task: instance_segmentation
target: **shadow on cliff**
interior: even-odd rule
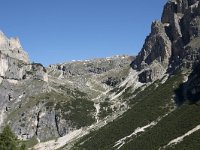
[[[187,101],[190,103],[188,104],[194,104],[198,105],[197,102],[200,101],[200,64],[192,70],[194,71],[189,75],[188,80],[187,82],[181,84],[175,91],[175,101],[177,105],[177,106],[181,106],[183,104]]]

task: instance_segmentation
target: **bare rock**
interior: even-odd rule
[[[162,74],[166,71],[162,72],[158,72],[153,71],[156,68],[156,66],[158,67],[165,68],[164,70],[168,67],[169,61],[170,56],[171,58],[171,42],[165,31],[165,25],[163,24],[159,21],[156,21],[152,23],[151,31],[150,35],[146,38],[145,43],[141,51],[131,65],[134,69],[136,69],[140,71],[144,69],[145,71],[141,74],[140,78],[142,82],[145,81],[151,81],[157,79],[154,77],[160,76],[160,73]],[[152,75],[152,71],[155,73],[153,74]]]
[[[28,55],[23,49],[18,38],[10,38],[10,39],[6,37],[2,31],[0,31],[0,51],[1,53],[9,56],[9,57],[17,59],[22,61],[26,63],[29,63],[29,60]]]

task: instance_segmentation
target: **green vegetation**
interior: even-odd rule
[[[183,79],[182,75],[178,74],[178,75],[172,77],[165,83],[157,87],[157,83],[152,84],[143,91],[139,93],[136,97],[131,99],[130,104],[132,104],[132,108],[126,112],[119,118],[100,129],[92,132],[84,137],[76,144],[74,149],[85,149],[89,150],[94,148],[104,150],[110,149],[114,149],[113,147],[118,140],[126,136],[130,135],[133,131],[139,127],[143,127],[151,122],[156,120],[164,115],[174,108],[174,104],[171,99],[173,98],[174,90],[179,87]],[[124,145],[121,149],[139,149],[143,150],[147,149],[152,150],[157,149],[161,146],[166,144],[172,139],[176,136],[180,135],[187,131],[192,125],[193,122],[195,126],[198,121],[200,122],[200,119],[197,114],[195,118],[196,122],[190,120],[196,114],[185,115],[188,111],[198,107],[185,105],[187,106],[181,106],[186,108],[184,112],[179,108],[168,116],[163,119],[153,128],[149,129],[144,133],[140,133],[137,138],[133,138]],[[188,119],[187,123],[185,124],[185,128],[180,125],[186,120]],[[179,129],[178,131],[178,125],[184,130]],[[176,120],[178,116],[178,122]]]
[[[110,107],[110,102],[106,101],[105,102],[101,102],[100,105],[100,110],[99,114],[98,114],[100,119],[102,119],[111,114],[112,114],[112,109]]]
[[[82,92],[77,89],[72,90],[72,89],[67,88],[66,84],[65,86],[63,85],[59,85],[57,88],[61,90],[66,94],[64,95],[70,95],[74,97],[85,97],[88,95],[86,93]]]
[[[26,140],[28,141],[24,141],[25,145],[29,148],[31,148],[37,144],[38,143],[38,139],[37,141],[36,136],[32,137],[33,138]]]
[[[6,126],[3,130],[3,131],[0,135],[0,149],[3,150],[26,150],[26,148],[25,144],[22,143],[24,142],[19,141],[16,136],[12,133],[11,128],[8,126]]]
[[[191,41],[187,46],[188,46],[195,50],[195,49],[200,47],[200,42],[199,44],[200,38],[200,37],[197,37]]]
[[[124,150],[128,149],[134,145],[135,150],[136,149],[143,149],[147,147],[151,150],[157,149],[162,146],[166,145],[172,140],[184,134],[195,127],[200,123],[200,117],[199,119],[200,110],[198,105],[192,105],[184,104],[184,105],[178,108],[161,121],[153,128],[144,134],[143,134],[130,142],[121,149],[125,149]],[[180,145],[182,144],[181,142]]]
[[[61,85],[57,88],[61,90],[62,90],[64,94],[61,93],[51,92],[45,95],[43,95],[43,98],[41,96],[40,99],[49,99],[48,100],[48,101],[45,105],[47,109],[51,109],[51,108],[55,107],[56,113],[57,115],[66,120],[71,122],[73,126],[74,126],[78,128],[86,126],[91,125],[95,120],[93,116],[94,110],[95,112],[94,103],[91,101],[89,101],[86,93],[82,92],[77,89],[72,90],[66,87],[67,86],[61,86]]]
[[[184,140],[176,145],[172,146],[167,148],[166,150],[199,150],[200,146],[200,131],[198,131],[194,133],[193,134],[184,138]]]
[[[83,98],[78,98],[76,99],[72,99],[69,101],[62,101],[58,103],[57,104],[55,108],[57,110],[61,110],[61,114],[57,114],[59,115],[66,120],[71,121],[73,125],[74,126],[78,128],[91,125],[91,124],[95,122],[95,120],[92,114],[92,111],[94,114],[95,109],[93,105],[94,105],[94,103]]]

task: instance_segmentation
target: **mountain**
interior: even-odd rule
[[[200,92],[199,60],[200,56],[200,49],[199,45],[200,41],[199,35],[200,27],[200,5],[198,0],[169,0],[164,7],[163,13],[160,21],[153,21],[151,28],[151,32],[146,39],[142,49],[131,64],[132,71],[136,73],[135,80],[134,82],[143,83],[138,88],[134,88],[134,85],[129,86],[121,95],[123,100],[127,102],[129,109],[111,122],[99,129],[91,130],[88,134],[77,140],[73,141],[62,149],[85,149],[89,150],[96,149],[120,149],[129,150],[133,149],[140,150],[147,149],[151,150],[160,149],[174,149],[178,150],[187,149],[198,150],[200,146],[199,144],[200,130],[199,108]]]
[[[1,31],[1,36],[0,41],[1,45],[1,56],[0,63],[1,67],[0,90],[0,119],[1,130],[8,123],[20,140],[26,140],[28,146],[32,146],[37,143],[40,142],[58,138],[80,129],[85,128],[97,122],[101,119],[118,110],[122,111],[127,106],[123,106],[123,102],[118,101],[118,103],[108,101],[113,89],[125,81],[130,69],[130,65],[129,65],[134,58],[126,55],[116,56],[106,58],[81,61],[77,61],[51,65],[45,69],[42,64],[36,63],[31,63],[26,52],[25,52],[20,44],[19,38],[7,38]],[[114,93],[111,97],[115,97]]]
[[[200,28],[199,20],[199,16],[200,10],[199,1],[179,0],[181,1],[175,0],[171,0],[167,2],[164,8],[162,16],[161,21],[155,21],[152,23],[150,35],[146,37],[145,43],[142,49],[136,58],[136,60],[132,62],[132,67],[138,71],[145,70],[141,74],[141,82],[150,82],[154,81],[162,76],[164,72],[172,73],[176,70],[184,68],[188,69],[193,67],[198,64],[199,60],[199,50],[198,52],[199,46],[199,26]]]
[[[45,68],[41,63],[31,63],[26,52],[23,49],[18,38],[8,38],[0,31],[0,126],[1,130],[8,124],[19,139],[24,140],[29,148],[41,150],[68,149],[92,150],[97,149],[106,150],[119,149],[130,150],[134,149],[139,150],[147,149],[151,150],[160,149],[189,149],[198,150],[200,146],[200,120],[199,116],[200,112],[199,106],[200,94],[200,44],[200,7],[199,0],[169,0],[164,7],[163,13],[160,21],[153,21],[150,34],[146,38],[142,49],[136,57],[122,55],[105,58],[89,60],[68,62],[57,64],[53,64]]]

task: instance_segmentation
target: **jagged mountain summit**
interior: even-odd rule
[[[132,68],[139,70],[145,70],[141,74],[140,81],[145,82],[149,82],[154,81],[159,78],[165,73],[169,73],[182,68],[191,68],[198,64],[199,60],[199,45],[198,43],[199,39],[200,27],[199,20],[200,8],[199,1],[175,0],[171,0],[167,2],[164,8],[162,16],[161,21],[154,21],[152,24],[151,31],[150,35],[146,37],[145,43],[141,51],[136,58],[132,63]]]
[[[69,149],[81,149],[92,150],[96,149],[105,150],[119,149],[130,150],[134,149],[139,150],[147,149],[151,150],[160,149],[189,149],[198,150],[200,146],[200,120],[199,116],[200,112],[199,106],[200,94],[200,75],[199,71],[200,59],[200,7],[199,0],[169,0],[164,7],[163,13],[160,21],[153,21],[151,28],[151,32],[147,37],[142,49],[136,57],[132,57],[125,55],[99,59],[69,62],[57,64],[53,64],[46,68],[38,63],[30,63],[28,56],[21,46],[18,38],[7,38],[1,31],[0,36],[0,130],[8,123],[19,139],[24,140],[29,148],[40,150]]]
[[[18,38],[12,38],[8,39],[1,30],[0,32],[0,46],[1,54],[8,55],[9,55],[9,57],[20,60],[26,63],[30,63],[29,62],[28,54],[23,50],[19,40]]]

